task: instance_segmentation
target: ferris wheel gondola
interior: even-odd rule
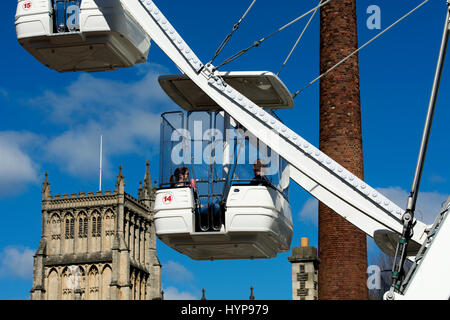
[[[247,131],[226,113],[185,75],[169,75],[159,77],[159,82],[164,91],[185,111],[162,114],[161,135],[160,186],[156,194],[155,207],[155,223],[157,236],[165,243],[179,252],[197,260],[273,258],[278,254],[289,250],[293,232],[291,209],[288,199],[289,167],[286,162]],[[292,108],[293,102],[290,93],[278,77],[270,72],[221,72],[220,76],[251,100],[267,109]]]
[[[15,23],[18,42],[33,56],[46,66],[59,72],[85,71],[89,72],[111,70],[132,66],[147,61],[148,54],[150,47],[150,38],[129,12],[123,6],[120,0],[71,0],[18,0]]]
[[[210,111],[169,112],[162,115],[161,132],[160,185],[156,193],[155,206],[155,226],[157,236],[165,243],[174,249],[196,260],[245,259],[270,258],[289,250],[293,232],[291,209],[288,199],[289,167],[285,161],[259,141],[225,113],[212,107]]]

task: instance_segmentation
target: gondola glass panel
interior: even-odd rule
[[[227,259],[270,258],[281,252],[289,250],[292,234],[292,223],[291,210],[288,200],[289,172],[285,161],[223,112],[215,111],[197,111],[168,113],[162,114],[161,129],[160,182],[155,201],[155,222],[157,235],[165,243],[176,250],[197,260]]]

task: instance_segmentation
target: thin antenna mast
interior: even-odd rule
[[[103,147],[102,134],[100,137],[100,152],[99,169],[99,191],[103,190],[102,189],[102,159]]]

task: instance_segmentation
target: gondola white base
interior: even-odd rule
[[[154,218],[156,233],[160,240],[175,250],[196,260],[255,259],[275,257],[278,253],[288,251],[292,238],[292,222],[290,205],[282,195],[274,189],[262,186],[239,186],[231,188],[226,205],[225,222],[220,232],[195,232],[195,220],[193,191],[189,188],[181,188],[162,190],[157,191],[155,202],[155,214]]]
[[[79,26],[80,30],[76,32],[57,33],[54,31],[53,14],[51,0],[34,0],[29,8],[24,6],[24,1],[19,1],[16,14],[15,22],[17,37],[20,44],[37,59],[46,66],[59,72],[85,71],[89,72],[102,71],[134,66],[135,64],[147,61],[148,54],[150,47],[150,38],[140,26],[122,6],[119,0],[83,0],[80,7]]]

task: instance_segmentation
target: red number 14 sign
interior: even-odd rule
[[[169,205],[167,204],[171,204],[174,199],[173,194],[171,193],[167,193],[163,195],[163,199],[162,199],[164,204]]]

